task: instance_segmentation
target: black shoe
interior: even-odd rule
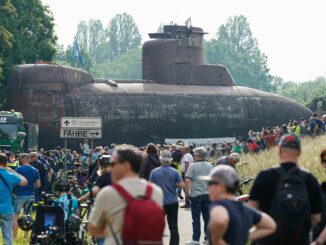
[[[186,204],[180,207],[181,208],[190,208],[191,207],[190,204]]]
[[[182,200],[185,198],[182,196],[183,195],[178,193],[177,196]]]

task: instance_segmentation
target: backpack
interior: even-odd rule
[[[274,219],[277,224],[277,230],[274,236],[284,244],[301,244],[309,231],[311,226],[310,215],[310,210],[311,210],[308,190],[305,183],[305,179],[308,174],[297,167],[293,168],[287,172],[281,167],[274,169],[280,176],[276,191],[271,207],[270,214]]]
[[[124,223],[122,231],[122,242],[124,245],[153,244],[163,244],[162,239],[164,230],[165,222],[163,209],[151,199],[153,188],[152,184],[147,184],[145,196],[139,198],[135,198],[130,195],[122,186],[118,184],[114,184],[113,187],[127,202],[127,205],[124,216]]]

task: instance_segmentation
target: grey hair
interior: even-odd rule
[[[198,147],[194,149],[194,155],[198,155],[201,159],[206,159],[207,153],[206,155],[206,150],[202,147]]]
[[[166,165],[170,165],[172,162],[172,158],[170,158],[160,157],[160,160],[161,164]]]
[[[214,168],[214,170],[213,179],[217,181],[222,182],[225,186],[228,193],[234,193],[238,190],[239,184],[239,178],[237,173],[233,167],[226,165],[219,165]]]

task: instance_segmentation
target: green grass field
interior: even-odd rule
[[[326,136],[322,136],[315,139],[307,138],[303,139],[302,142],[303,148],[301,158],[300,156],[299,166],[311,172],[318,178],[319,182],[326,181],[326,170],[322,168],[321,163],[320,165],[319,155],[322,149],[326,148]],[[238,171],[241,177],[250,177],[254,178],[261,170],[278,165],[278,161],[277,146],[275,148],[269,151],[265,151],[260,153],[256,155],[247,155],[242,157],[241,161],[238,165]],[[21,245],[29,244],[27,239],[27,241],[23,239],[23,231],[19,230],[18,238],[14,244]],[[249,185],[244,192],[247,192],[250,187]],[[0,239],[0,244],[2,244],[2,236]]]

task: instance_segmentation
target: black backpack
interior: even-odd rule
[[[308,190],[306,186],[305,179],[308,174],[297,167],[293,168],[287,172],[281,167],[274,170],[279,174],[280,178],[274,198],[272,202],[270,213],[277,224],[277,230],[274,236],[284,244],[301,244],[309,232],[311,224],[310,217],[311,210]]]

